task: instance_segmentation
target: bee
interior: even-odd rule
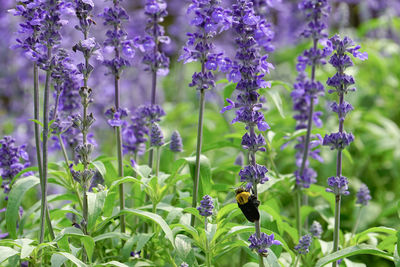
[[[235,194],[236,192],[236,198],[238,205],[242,212],[245,216],[248,221],[253,222],[258,221],[260,218],[258,207],[260,204],[255,195],[250,193],[250,192],[245,190],[245,189],[241,187],[236,189]]]

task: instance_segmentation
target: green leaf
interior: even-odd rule
[[[235,83],[229,83],[228,85],[224,87],[223,92],[224,101],[226,102],[226,99],[231,97],[231,96],[235,89],[237,84]]]
[[[274,80],[276,81],[271,81],[271,88],[277,86],[281,86],[285,88],[288,92],[291,92],[292,90],[292,85],[288,83],[282,81]]]
[[[106,176],[106,168],[103,162],[99,161],[93,161],[91,164],[97,169],[103,178]]]
[[[34,119],[29,119],[29,121],[31,121],[35,123],[36,124],[37,124],[43,128],[43,123],[41,121]]]
[[[55,239],[54,241],[57,242],[64,242],[66,241],[65,237],[75,237],[81,240],[84,246],[88,256],[89,260],[92,258],[94,250],[95,242],[93,238],[89,236],[84,234],[81,230],[75,227],[67,227],[69,228],[64,228]]]
[[[276,267],[281,267],[275,254],[271,249],[268,249],[268,257],[264,257],[263,260],[265,264],[265,266]]]
[[[69,253],[65,252],[56,252],[56,253],[52,255],[60,255],[64,257],[68,260],[69,260],[75,264],[76,266],[81,267],[87,267],[87,265],[85,264],[73,255]],[[52,267],[53,265],[53,256],[52,258]]]
[[[267,93],[271,98],[277,109],[282,118],[285,118],[285,116],[284,114],[282,100],[278,92],[277,91],[273,91],[269,90]]]
[[[26,192],[33,187],[40,183],[39,178],[32,176],[27,176],[29,177],[19,179],[13,186],[9,194],[9,198],[7,203],[6,218],[6,222],[7,230],[9,234],[12,239],[17,239],[17,234],[16,230],[17,226],[17,222],[19,215],[19,208],[22,200]]]
[[[198,201],[200,201],[203,196],[207,194],[210,194],[212,186],[211,173],[211,166],[209,160],[206,156],[202,155],[200,157],[200,171],[199,184]],[[194,181],[196,174],[195,176],[196,162],[196,157],[187,157],[189,158],[185,158],[189,166],[192,179]]]
[[[174,248],[174,239],[173,234],[170,228],[163,218],[157,214],[145,211],[133,209],[126,209],[122,211],[121,210],[121,214],[130,214],[138,216],[144,218],[149,219],[153,221],[159,225],[165,234],[167,238],[171,243]]]
[[[4,262],[4,261],[13,256],[18,254],[19,252],[9,247],[0,246],[0,263]]]
[[[102,240],[115,238],[119,239],[126,240],[130,238],[130,236],[124,233],[118,232],[109,232],[95,237],[93,238],[95,242],[101,241]]]
[[[329,263],[336,261],[340,259],[356,255],[373,255],[385,258],[386,259],[393,260],[393,257],[388,253],[384,251],[380,250],[373,246],[369,245],[365,245],[363,244],[345,248],[334,253],[328,255],[318,260],[317,264],[316,262],[316,267],[320,267],[324,266]]]
[[[97,266],[109,266],[124,267],[129,267],[128,265],[121,263],[117,261],[111,261],[106,263],[94,265]]]
[[[107,191],[101,191],[97,193],[89,192],[87,192],[88,202],[88,231],[91,232],[95,227],[96,222],[100,215],[101,215],[104,205],[107,194]]]
[[[373,227],[366,230],[356,235],[354,239],[356,242],[357,243],[360,238],[370,233],[385,233],[391,235],[396,235],[396,231],[395,229],[382,226],[378,227]]]
[[[17,241],[21,242],[22,246],[21,247],[20,258],[22,259],[26,258],[31,255],[31,254],[36,247],[31,245],[30,244],[35,241],[28,239],[20,239]]]
[[[149,234],[142,233],[135,235],[134,240],[136,244],[135,251],[140,251],[153,236],[154,235],[153,233]]]

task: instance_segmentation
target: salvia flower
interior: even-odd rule
[[[327,0],[301,0],[297,7],[306,15],[307,25],[301,35],[306,38],[310,38],[313,42],[313,47],[304,51],[298,58],[296,68],[298,72],[298,76],[291,95],[293,103],[293,108],[296,113],[293,117],[296,121],[296,130],[307,129],[311,129],[313,123],[318,127],[322,127],[322,122],[320,118],[323,112],[314,111],[314,107],[318,102],[318,97],[324,95],[324,86],[320,82],[315,80],[315,71],[317,66],[326,64],[326,57],[330,54],[332,50],[330,46],[326,44],[326,40],[327,34],[324,32],[327,27],[325,21],[330,8]],[[296,151],[296,164],[299,169],[295,171],[296,182],[300,187],[308,188],[312,184],[316,182],[316,173],[309,165],[309,156],[322,162],[322,158],[319,155],[320,150],[315,148],[322,144],[322,138],[318,135],[314,136],[307,132],[307,136],[301,136],[296,139],[298,143],[295,147]],[[311,77],[306,73],[307,66],[311,67]],[[318,42],[323,43],[324,47],[322,49],[318,47]]]
[[[364,206],[368,205],[369,201],[372,199],[370,193],[369,188],[364,184],[363,183],[360,187],[360,188],[356,195],[357,199],[356,203]]]
[[[189,267],[189,266],[186,262],[182,262],[180,266],[181,267]]]
[[[163,145],[164,144],[163,137],[164,139],[162,131],[160,127],[157,123],[153,123],[151,127],[150,138],[150,145],[154,147],[159,147]]]
[[[130,254],[131,257],[136,258],[140,258],[141,251],[132,251]]]
[[[171,137],[170,150],[173,152],[182,152],[183,150],[182,139],[178,131],[175,130],[172,134]]]
[[[214,207],[212,198],[208,195],[205,195],[200,202],[200,206],[196,209],[199,211],[200,215],[205,217],[212,216]]]
[[[200,61],[203,67],[201,72],[195,72],[192,77],[192,81],[189,86],[195,87],[199,90],[204,90],[213,88],[215,86],[214,75],[212,72],[216,70],[219,65],[221,70],[226,69],[229,60],[225,60],[222,56],[222,53],[214,53],[215,46],[211,41],[217,34],[230,28],[231,22],[231,14],[229,10],[223,9],[220,5],[221,0],[213,0],[205,1],[193,0],[187,11],[191,18],[190,24],[196,28],[195,33],[187,33],[188,39],[186,46],[183,47],[183,52],[178,60],[187,63],[194,61]]]
[[[249,248],[258,252],[256,253],[264,254],[268,253],[268,248],[269,248],[273,245],[281,245],[280,241],[274,239],[274,234],[271,234],[270,236],[265,233],[261,233],[259,238],[257,238],[256,234],[253,234],[249,237],[248,241],[250,242]]]
[[[328,186],[331,188],[327,188],[326,191],[332,193],[333,193],[336,195],[349,195],[350,193],[348,190],[348,181],[346,177],[342,176],[338,177],[332,177],[328,178]]]
[[[312,240],[312,236],[309,234],[302,236],[299,241],[299,245],[298,243],[294,248],[299,254],[307,254],[309,252],[309,248],[311,244]]]
[[[239,175],[241,178],[241,182],[246,182],[247,188],[250,189],[253,185],[262,184],[263,184],[269,180],[269,178],[265,175],[268,171],[268,169],[264,166],[256,164],[255,166],[251,165],[245,166],[241,171],[240,169]]]
[[[167,5],[165,0],[145,0],[145,14],[147,17],[147,23],[144,36],[134,38],[135,47],[136,45],[144,55],[142,62],[147,66],[145,70],[150,71],[159,75],[164,76],[168,74],[169,70],[169,59],[161,49],[160,44],[169,44],[171,39],[167,36],[165,36],[165,32],[164,27],[159,24],[159,23],[163,22],[164,18],[168,15],[167,9]]]
[[[320,238],[321,238],[321,237],[323,230],[321,225],[318,221],[314,221],[310,227],[310,233],[313,237]]]
[[[115,108],[109,108],[105,113],[105,115],[108,120],[107,119],[108,124],[112,127],[119,127],[123,125],[124,123],[123,119],[127,117],[129,112],[128,110],[123,108],[119,108],[118,110],[115,110]]]
[[[115,53],[112,59],[105,59],[102,63],[109,69],[109,73],[119,78],[123,69],[130,66],[129,59],[135,56],[135,48],[133,40],[128,39],[128,35],[123,26],[123,22],[129,21],[129,17],[126,11],[120,4],[123,1],[117,0],[113,2],[113,7],[106,7],[100,17],[102,17],[104,21],[103,24],[106,26],[110,26],[113,28],[106,31],[106,40],[104,41],[105,51],[111,51]]]

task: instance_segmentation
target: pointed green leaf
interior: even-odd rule
[[[90,232],[95,228],[96,220],[98,219],[102,212],[107,194],[107,191],[101,191],[96,193],[92,192],[88,192],[87,194],[88,200],[88,231]]]
[[[17,230],[17,221],[19,217],[19,208],[22,200],[26,192],[33,187],[40,183],[39,178],[32,176],[28,176],[20,179],[13,185],[9,194],[9,198],[7,203],[6,218],[6,222],[7,230],[11,238],[16,239],[17,235],[16,228]]]
[[[87,265],[85,264],[73,255],[69,253],[63,252],[57,252],[53,255],[57,255],[57,254],[62,256],[69,260],[77,266],[80,267],[87,267]],[[53,260],[53,257],[52,258]]]
[[[13,256],[18,254],[19,252],[9,247],[0,246],[0,263],[4,262],[4,261]]]

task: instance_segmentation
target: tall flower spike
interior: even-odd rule
[[[171,138],[170,149],[173,152],[182,152],[183,150],[182,140],[180,135],[178,131],[175,130],[172,134]]]
[[[259,54],[262,48],[267,51],[273,35],[270,24],[255,14],[252,1],[244,0],[238,0],[233,6],[233,11],[232,26],[237,35],[235,42],[237,46],[237,50],[235,60],[223,59],[228,75],[228,80],[232,82],[237,83],[236,88],[237,93],[236,100],[227,99],[229,105],[221,110],[221,112],[232,109],[236,109],[236,115],[232,123],[240,122],[244,123],[247,131],[242,138],[241,144],[243,148],[248,150],[249,158],[249,165],[244,167],[239,173],[242,182],[247,182],[246,187],[248,191],[252,191],[256,200],[258,199],[257,186],[267,181],[266,173],[268,172],[267,167],[256,164],[256,153],[260,151],[264,152],[266,143],[262,134],[256,134],[255,127],[260,131],[265,131],[270,128],[266,122],[263,114],[261,111],[260,94],[256,91],[260,88],[270,87],[270,84],[264,80],[264,76],[273,68],[272,64],[268,62],[268,56]],[[267,256],[267,249],[273,244],[281,244],[277,241],[273,241],[273,235],[269,236],[261,232],[260,221],[256,219],[255,224],[255,234],[249,237],[250,249],[255,249],[259,254],[259,265],[263,266],[263,256]]]
[[[336,176],[328,178],[328,185],[327,192],[335,193],[335,223],[333,235],[333,240],[334,244],[333,248],[333,252],[338,251],[339,242],[340,220],[340,209],[341,195],[349,195],[347,178],[342,175],[342,150],[354,141],[354,136],[350,133],[346,133],[344,130],[344,120],[347,113],[354,108],[348,103],[344,101],[344,96],[349,92],[353,92],[356,90],[353,86],[355,82],[353,76],[345,74],[345,70],[354,64],[349,54],[364,61],[369,56],[365,53],[359,52],[360,46],[354,44],[350,38],[346,37],[342,39],[337,35],[336,35],[329,39],[327,43],[334,52],[330,59],[329,63],[338,71],[333,77],[328,79],[327,84],[335,89],[327,91],[330,93],[337,93],[339,100],[337,104],[331,106],[333,112],[338,113],[339,127],[339,131],[325,136],[323,140],[323,145],[330,146],[331,149],[336,149],[337,153]],[[333,267],[336,267],[337,262],[333,262]]]
[[[363,206],[367,206],[370,200],[372,199],[370,193],[369,188],[364,184],[363,183],[360,187],[360,188],[356,195],[357,196],[357,200],[356,202],[357,204],[361,204]]]
[[[297,139],[298,143],[295,147],[297,151],[296,156],[296,164],[298,168],[295,172],[296,181],[297,185],[304,188],[308,188],[311,184],[316,182],[316,173],[309,165],[309,157],[313,157],[322,162],[322,158],[319,155],[319,150],[314,148],[319,146],[322,140],[317,136],[311,136],[312,122],[318,127],[322,127],[322,122],[319,118],[322,113],[314,111],[314,107],[318,102],[318,97],[324,95],[324,86],[319,81],[315,81],[315,71],[318,66],[326,63],[325,58],[330,54],[331,50],[328,46],[321,49],[317,46],[319,41],[323,43],[328,35],[324,32],[327,27],[325,21],[330,9],[327,0],[302,0],[297,7],[305,14],[307,21],[307,26],[301,34],[303,37],[311,39],[313,43],[313,47],[304,51],[298,58],[297,68],[298,76],[291,95],[293,103],[293,109],[298,113],[293,116],[296,121],[296,130],[307,129],[305,136],[302,136]],[[308,65],[311,69],[311,77],[308,77],[306,70]]]
[[[313,237],[317,238],[321,238],[322,232],[323,232],[321,224],[317,221],[314,221],[310,227],[310,232]]]
[[[199,105],[199,112],[195,171],[195,176],[193,186],[192,207],[196,207],[197,203],[198,186],[200,175],[200,159],[202,146],[203,124],[203,118],[205,102],[205,90],[215,87],[215,78],[213,73],[219,66],[220,70],[227,71],[231,60],[222,58],[222,53],[215,53],[214,50],[215,47],[211,41],[217,34],[229,28],[231,24],[231,14],[229,10],[222,9],[220,0],[208,0],[206,1],[192,0],[190,5],[186,13],[191,16],[190,24],[196,28],[196,31],[192,33],[187,33],[188,39],[187,43],[183,48],[183,52],[178,60],[186,63],[198,60],[201,64],[201,71],[193,73],[192,82],[188,85],[191,87],[196,87],[200,94]],[[195,215],[191,216],[191,226],[194,226]]]
[[[150,140],[150,145],[154,147],[159,147],[163,145],[164,143],[163,138],[163,134],[161,130],[161,129],[157,123],[153,123],[151,127]]]
[[[312,236],[309,234],[302,236],[299,241],[299,244],[294,247],[295,250],[300,254],[307,254],[309,252],[309,248],[311,244],[312,240]]]
[[[214,207],[212,199],[209,195],[205,195],[201,201],[200,202],[200,206],[196,209],[199,211],[200,215],[205,217],[212,216]]]

